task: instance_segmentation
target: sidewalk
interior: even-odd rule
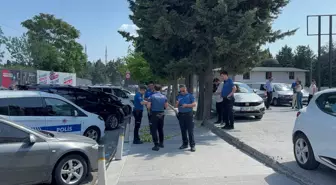
[[[298,185],[284,176],[277,173],[228,144],[218,137],[206,129],[195,127],[196,147],[197,151],[193,153],[187,150],[182,151],[178,149],[181,144],[180,134],[166,141],[164,148],[157,152],[151,150],[152,143],[146,143],[142,145],[126,145],[125,148],[123,160],[119,161],[113,161],[107,171],[107,185],[186,185],[190,184],[195,185],[205,185],[209,184],[214,185],[267,185]],[[175,135],[180,132],[177,120],[175,114],[171,109],[166,112],[165,127],[166,135]],[[148,123],[145,118],[142,123]]]

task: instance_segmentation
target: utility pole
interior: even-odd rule
[[[105,52],[105,66],[107,63],[107,47],[106,45]]]

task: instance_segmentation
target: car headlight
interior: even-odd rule
[[[96,144],[92,146],[92,149],[97,150],[98,150],[99,145],[97,144]]]
[[[103,117],[99,116],[98,117],[100,120],[104,121]]]

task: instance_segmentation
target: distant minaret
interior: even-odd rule
[[[85,44],[85,52],[86,56],[88,56],[87,53],[87,46]]]
[[[105,52],[105,66],[107,63],[107,47],[106,45]]]

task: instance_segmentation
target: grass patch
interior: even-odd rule
[[[139,132],[141,141],[150,143],[151,141],[152,143],[152,137],[150,133],[150,128],[148,125],[146,126],[142,128],[141,128]],[[164,140],[168,140],[174,137],[180,135],[178,134],[169,134],[171,135],[166,135],[164,138]]]

